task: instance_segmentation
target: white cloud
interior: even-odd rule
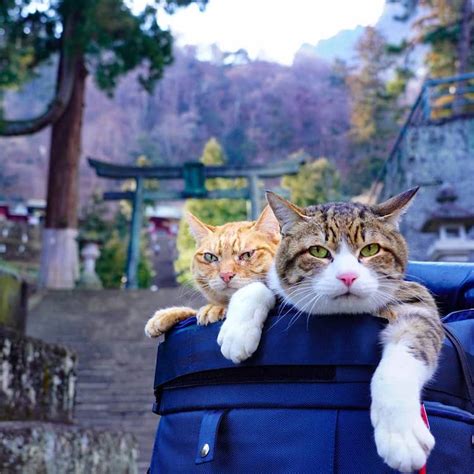
[[[242,48],[246,49],[252,58],[263,57],[287,64],[291,63],[295,53],[303,43],[315,44],[320,40],[333,36],[340,30],[353,28],[359,25],[373,25],[381,15],[385,0],[210,0],[204,13],[195,5],[179,10],[172,17],[163,13],[158,19],[161,26],[168,26],[176,37],[179,45],[189,44],[203,46],[215,43],[224,51],[233,51]],[[147,0],[133,0],[134,8],[140,8]]]

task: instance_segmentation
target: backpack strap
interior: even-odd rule
[[[457,354],[460,364],[463,375],[464,380],[467,390],[467,394],[472,407],[474,408],[474,378],[464,350],[459,340],[453,331],[446,325],[444,325],[444,329],[447,337],[452,344]]]

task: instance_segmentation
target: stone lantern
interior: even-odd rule
[[[474,210],[466,209],[457,204],[458,196],[454,187],[450,184],[446,183],[441,188],[436,198],[438,204],[433,211],[428,217],[421,228],[421,232],[437,233],[437,238],[428,250],[427,256],[430,260],[437,261],[467,262],[473,259],[474,255],[474,241],[467,236],[470,228],[474,226]]]
[[[95,270],[96,261],[100,255],[100,250],[99,246],[102,240],[88,236],[82,236],[81,239],[82,249],[80,253],[83,260],[83,267],[77,287],[85,289],[102,289],[102,283]]]

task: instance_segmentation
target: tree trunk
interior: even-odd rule
[[[75,76],[74,85],[70,101],[60,119],[54,123],[51,136],[46,215],[45,226],[43,233],[43,240],[40,277],[40,285],[49,288],[73,288],[79,275],[79,264],[77,240],[78,175],[81,147],[81,133],[87,72],[82,55],[78,54],[75,61]],[[59,75],[63,65],[60,64]]]

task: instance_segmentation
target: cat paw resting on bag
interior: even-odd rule
[[[420,416],[421,390],[435,372],[444,334],[435,302],[426,288],[416,283],[403,280],[408,254],[406,243],[398,229],[398,222],[416,193],[417,187],[374,206],[352,203],[330,203],[301,209],[273,193],[267,193],[267,199],[280,225],[282,239],[268,277],[268,287],[262,282],[255,282],[237,291],[232,297],[218,339],[222,354],[237,364],[251,356],[258,346],[264,322],[277,296],[303,313],[319,315],[368,313],[387,319],[389,323],[382,333],[383,354],[371,382],[371,417],[378,454],[391,468],[404,472],[421,469],[436,442]]]
[[[187,214],[186,218],[197,244],[191,268],[197,287],[210,303],[197,310],[187,307],[172,307],[157,311],[145,326],[145,333],[150,337],[157,337],[169,330],[175,323],[196,315],[198,324],[204,325],[215,322],[224,318],[230,298],[237,290],[252,282],[265,281],[269,269],[273,260],[280,239],[278,222],[268,205],[255,222],[235,222],[217,226],[205,224],[191,214]],[[272,294],[272,307],[274,303]]]

